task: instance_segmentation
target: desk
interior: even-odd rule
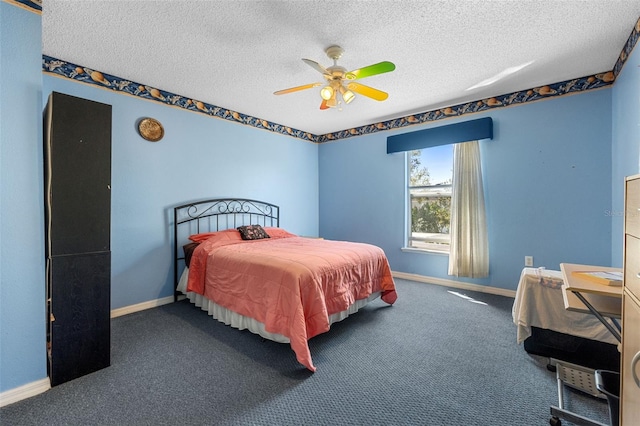
[[[560,267],[563,278],[563,284],[562,289],[564,305],[566,310],[593,314],[609,331],[617,341],[621,343],[621,325],[615,320],[621,317],[623,287],[598,284],[572,274],[575,271],[598,271],[621,272],[621,268],[616,268],[587,265],[561,263]],[[602,426],[602,423],[583,417],[564,408],[563,403],[563,384],[570,385],[598,397],[599,392],[593,383],[595,380],[594,371],[575,365],[560,365],[557,371],[559,406],[551,406],[551,415],[550,424],[559,426],[561,417],[576,424],[595,426]],[[580,378],[575,382],[566,380],[566,376],[571,379],[575,377]],[[565,378],[564,370],[568,371]],[[612,322],[607,321],[607,316]]]
[[[577,271],[599,271],[622,272],[621,268],[604,267],[600,266],[561,263],[560,266],[563,277],[563,297],[565,309],[575,311],[594,314],[612,334],[619,343],[621,340],[620,332],[621,328],[619,323],[615,320],[621,318],[621,311],[622,287],[597,284],[585,279],[573,275],[572,272]],[[611,324],[605,317],[611,318]]]

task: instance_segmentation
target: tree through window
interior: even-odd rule
[[[408,189],[410,229],[407,247],[448,253],[450,240],[449,236],[453,167],[453,145],[445,145],[425,149],[410,151],[408,157],[409,164]]]

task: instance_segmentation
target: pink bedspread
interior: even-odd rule
[[[383,301],[393,305],[397,297],[387,258],[381,248],[368,244],[323,240],[299,237],[277,228],[265,228],[272,238],[249,241],[242,240],[236,230],[215,233],[197,247],[191,260],[187,290],[195,292],[226,308],[264,323],[267,332],[281,334],[289,338],[291,347],[295,353],[298,361],[310,370],[315,372],[307,340],[330,329],[329,316],[346,309],[357,300],[366,298],[373,293],[381,291]]]

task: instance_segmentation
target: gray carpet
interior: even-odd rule
[[[217,322],[194,306],[184,301],[117,318],[112,321],[112,366],[56,387],[42,394],[0,409],[0,424],[5,425],[428,425],[549,425],[549,407],[558,403],[555,374],[546,369],[547,359],[529,355],[517,344],[511,314],[513,298],[456,290],[487,305],[481,304],[451,294],[448,288],[396,279],[400,299],[391,308],[378,299],[342,322],[333,325],[331,331],[312,339],[309,346],[318,372],[311,373],[297,363],[289,345],[271,342],[245,331],[241,332]],[[608,424],[608,406],[606,402],[569,389],[566,393],[566,408]]]

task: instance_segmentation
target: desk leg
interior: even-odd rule
[[[585,426],[608,426],[608,425],[585,417],[567,410],[560,408],[556,406],[550,406],[550,413],[552,417],[550,420],[550,425],[557,425],[561,424],[560,418],[571,422],[576,425]]]
[[[621,326],[619,322],[614,318],[610,318],[612,323],[615,325],[618,331],[621,331]]]
[[[582,384],[583,377],[580,374],[586,374],[593,375],[594,371],[575,365],[571,366],[563,364],[552,359],[549,360],[557,367],[556,374],[558,393],[558,406],[551,406],[550,411],[551,417],[548,423],[552,426],[562,426],[561,418],[566,420],[577,426],[609,426],[600,422],[588,418],[573,412],[564,407],[564,389],[565,383],[574,385],[573,387],[594,396],[595,389],[584,389],[574,386],[578,383]],[[571,374],[567,374],[567,369],[572,370]],[[571,380],[564,381],[567,377]]]
[[[608,329],[617,340],[619,342],[621,342],[621,336],[619,330],[620,325],[613,319],[612,319],[618,328],[618,329],[612,325],[591,305],[581,293],[576,291],[572,291],[578,298],[589,310],[592,314],[596,316],[601,323]]]

